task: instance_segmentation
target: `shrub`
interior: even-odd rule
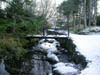
[[[3,33],[22,33],[33,34],[40,33],[41,32],[42,24],[41,22],[38,22],[38,20],[33,20],[27,19],[27,22],[26,20],[23,22],[18,23],[14,23],[12,20],[6,19],[0,19],[0,34]]]
[[[3,58],[7,58],[5,57],[9,58],[14,57],[18,58],[18,59],[24,55],[26,51],[23,47],[23,45],[17,37],[17,39],[13,38],[2,38],[4,39],[0,39],[0,56]]]

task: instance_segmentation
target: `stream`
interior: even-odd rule
[[[79,75],[82,69],[84,69],[86,67],[87,63],[84,56],[80,55],[79,53],[75,51],[75,47],[71,39],[67,38],[67,39],[63,40],[65,39],[58,40],[60,39],[42,39],[38,42],[36,46],[35,46],[30,50],[29,50],[24,58],[20,61],[19,61],[14,58],[9,59],[0,61],[1,62],[0,65],[0,75]]]

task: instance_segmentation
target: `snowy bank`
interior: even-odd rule
[[[74,44],[78,47],[76,48],[77,50],[78,51],[85,56],[88,61],[91,61],[87,64],[89,65],[82,71],[80,75],[100,75],[100,35],[80,35],[72,34],[70,35],[74,42]]]

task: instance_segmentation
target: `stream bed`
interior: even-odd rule
[[[25,57],[21,60],[19,61],[15,59],[17,58],[13,58],[5,60],[1,63],[0,64],[0,75],[5,75],[3,74],[8,75],[79,75],[81,71],[81,70],[85,68],[87,64],[87,60],[86,62],[85,57],[80,54],[76,51],[75,52],[75,48],[76,48],[71,39],[67,38],[68,39],[60,39],[62,40],[56,39],[57,40],[53,39],[41,39],[36,46],[34,46],[31,50],[30,49],[27,53]]]

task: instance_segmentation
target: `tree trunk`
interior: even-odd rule
[[[73,28],[75,28],[75,16],[73,12]]]
[[[84,18],[84,28],[88,27],[87,26],[87,17],[86,6],[86,0],[84,0],[83,10]]]
[[[92,8],[92,2],[93,1],[89,0],[89,24],[87,25],[91,26],[91,25],[92,13],[93,9]]]
[[[81,5],[80,3],[79,10],[79,17],[78,15],[79,21],[79,30],[81,27]]]
[[[94,6],[94,25],[98,24],[97,23],[97,0],[94,0],[94,4],[93,2]]]

